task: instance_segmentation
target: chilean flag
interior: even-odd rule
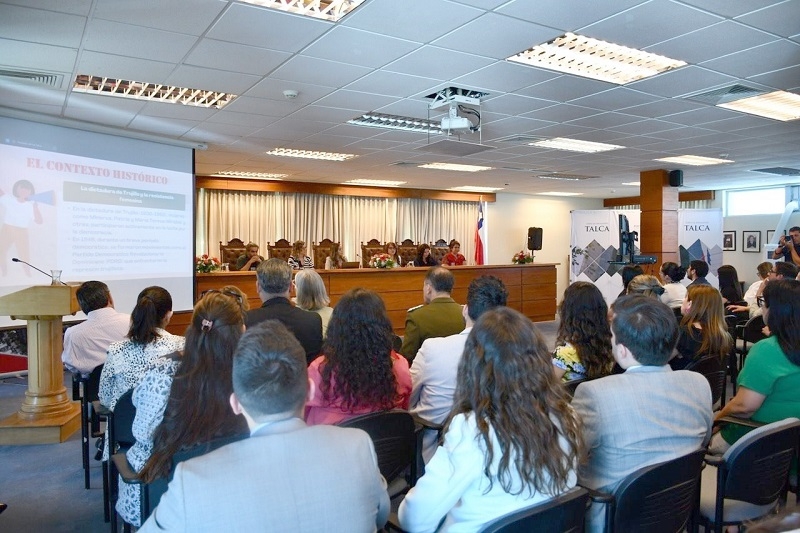
[[[484,249],[484,238],[485,234],[484,229],[483,201],[479,201],[479,208],[475,236],[475,265],[483,265],[485,256]]]

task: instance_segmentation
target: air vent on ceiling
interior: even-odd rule
[[[45,85],[56,88],[61,88],[64,75],[41,72],[34,72],[9,69],[0,69],[0,77],[8,78],[16,80],[23,80]]]
[[[713,105],[717,105],[726,103],[763,94],[767,92],[766,91],[738,84],[735,84],[710,91],[687,95],[685,98]]]
[[[539,141],[545,138],[541,136],[525,135],[513,135],[505,137],[496,139],[495,142],[514,143],[529,143]]]
[[[751,171],[758,172],[778,175],[785,176],[800,176],[800,169],[797,169],[785,167],[771,167],[773,168],[754,169]]]
[[[411,166],[420,166],[418,165],[423,164],[425,163],[416,162],[396,161],[398,162],[391,163],[390,166],[398,166],[402,167]]]

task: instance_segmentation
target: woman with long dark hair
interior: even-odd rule
[[[734,266],[728,265],[723,265],[718,268],[717,274],[719,283],[719,290],[726,305],[731,304],[744,304],[741,282],[739,282],[738,274]]]
[[[186,343],[182,355],[176,352],[148,372],[133,393],[133,403],[137,409],[132,430],[136,441],[126,454],[128,461],[145,483],[169,475],[172,456],[181,449],[204,443],[213,439],[247,432],[246,420],[232,412],[229,405],[229,399],[232,392],[232,357],[239,339],[244,331],[244,315],[237,292],[224,289],[207,292],[195,306],[191,322],[186,333]],[[140,496],[139,485],[121,483],[117,510],[126,522],[139,527]]]
[[[800,417],[800,404],[797,400],[797,392],[800,388],[800,281],[789,279],[768,281],[763,292],[763,316],[771,335],[753,345],[749,351],[743,367],[737,379],[738,386],[736,395],[714,416],[716,420],[728,416],[751,419],[756,422],[769,423],[792,417]],[[709,447],[710,451],[721,454],[752,428],[729,424],[713,437]]]
[[[585,453],[579,421],[570,404],[567,392],[553,373],[550,356],[543,339],[531,321],[512,308],[500,307],[485,312],[477,321],[469,335],[459,364],[453,408],[445,425],[444,442],[427,465],[425,474],[408,493],[399,508],[400,526],[407,531],[477,531],[486,523],[502,515],[552,498],[576,486],[576,467]]]
[[[315,394],[306,406],[306,420],[308,424],[334,424],[356,415],[393,408],[408,409],[411,387],[411,379],[407,360],[392,349],[393,331],[384,303],[378,294],[368,289],[356,288],[347,292],[337,303],[328,326],[327,337],[322,349],[322,355],[313,361],[309,367],[309,377],[316,385]]]
[[[679,327],[679,335],[676,347],[676,354],[669,362],[671,367],[675,370],[683,369],[690,363],[704,356],[713,355],[721,359],[727,356],[732,343],[732,339],[728,331],[724,316],[724,308],[720,291],[709,285],[693,285],[688,288],[681,310],[682,316]]]
[[[566,289],[558,310],[560,319],[556,341],[556,348],[553,354],[553,363],[556,376],[565,381],[584,378],[592,379],[610,374],[614,364],[611,342],[611,333],[608,318],[608,307],[600,291],[594,284],[580,281],[572,284]]]
[[[439,266],[439,262],[432,256],[430,244],[422,243],[417,248],[417,255],[413,262],[408,264],[419,267]]]
[[[671,308],[675,309],[680,308],[686,294],[687,288],[679,282],[686,276],[686,269],[674,262],[666,262],[662,264],[660,271],[660,276],[663,282],[664,293],[661,296],[661,301]]]
[[[395,242],[391,241],[386,243],[385,247],[387,255],[389,255],[395,262],[395,267],[402,267],[402,260],[399,255],[397,246]]]

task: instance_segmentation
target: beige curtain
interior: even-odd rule
[[[306,241],[310,253],[312,244],[326,238],[341,243],[344,255],[351,261],[359,260],[360,244],[374,238],[382,241],[400,241],[409,238],[417,242],[434,242],[440,238],[449,241],[456,238],[461,244],[461,252],[470,264],[474,263],[474,237],[478,208],[477,202],[410,199],[406,198],[377,198],[291,193],[241,192],[202,189],[198,192],[196,225],[197,231],[196,244],[198,253],[218,254],[219,241],[226,242],[235,237],[257,243],[265,250],[267,244],[282,238],[292,241],[302,239]]]

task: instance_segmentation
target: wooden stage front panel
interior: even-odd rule
[[[555,319],[556,307],[556,264],[528,264],[524,265],[494,265],[449,267],[455,277],[455,284],[452,296],[459,303],[466,303],[467,286],[475,278],[482,275],[492,275],[502,279],[509,293],[508,303],[510,307],[520,311],[534,321],[549,321]],[[422,303],[422,287],[427,268],[396,268],[392,269],[361,269],[319,270],[331,300],[332,307],[350,288],[359,287],[371,289],[379,293],[384,301],[395,331],[399,334],[403,334],[407,309]],[[197,295],[208,289],[218,289],[226,285],[235,285],[247,294],[251,309],[261,305],[256,288],[255,272],[216,272],[196,275],[196,287]],[[170,327],[175,328],[185,327],[190,319],[176,316]]]

